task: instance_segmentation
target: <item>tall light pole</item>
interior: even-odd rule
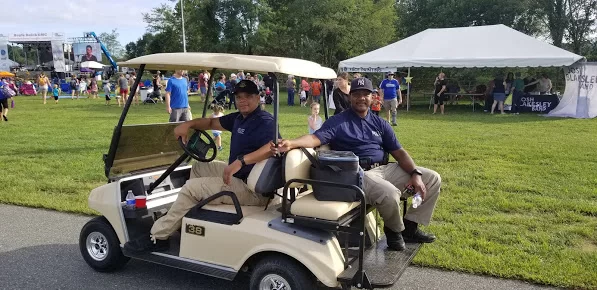
[[[183,50],[186,54],[186,41],[185,28],[184,15],[184,11],[183,0],[180,0],[181,6],[182,25],[182,29],[183,45]]]

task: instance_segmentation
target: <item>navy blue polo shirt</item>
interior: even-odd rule
[[[360,158],[364,158],[369,157],[373,163],[379,163],[383,162],[384,152],[390,152],[402,148],[401,144],[398,141],[394,132],[388,122],[376,115],[369,112],[365,118],[361,118],[352,108],[328,119],[314,135],[321,141],[322,145],[329,144],[332,150],[341,151],[351,151]]]
[[[219,118],[221,126],[232,133],[230,149],[229,164],[233,163],[239,155],[246,155],[260,148],[264,145],[272,141],[275,129],[275,124],[273,116],[269,112],[261,110],[258,106],[257,109],[250,114],[245,118],[238,112],[232,113]],[[248,177],[253,165],[246,165],[233,176],[243,180]]]

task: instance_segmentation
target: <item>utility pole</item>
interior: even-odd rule
[[[184,14],[184,10],[183,1],[185,0],[180,0],[181,6],[182,25],[182,30],[183,46],[183,50],[186,54],[186,40],[185,29]]]

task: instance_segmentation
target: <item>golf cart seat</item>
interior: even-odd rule
[[[229,191],[222,191],[200,202],[188,212],[185,216],[190,218],[231,225],[240,223],[244,217],[264,210],[264,206],[253,206],[241,205],[234,193]],[[247,184],[250,189],[257,194],[261,195],[265,198],[269,198],[268,206],[281,202],[279,198],[274,198],[277,190],[283,187],[284,183],[280,166],[281,162],[277,162],[276,157],[272,157],[254,165],[247,179]],[[225,196],[229,197],[234,204],[224,204],[214,203],[215,200]]]
[[[288,194],[287,189],[303,188],[305,184],[312,184],[320,181],[310,179],[310,171],[311,163],[305,153],[299,149],[294,149],[286,153],[284,165],[284,173],[286,182],[285,191],[285,196],[289,196],[289,199],[284,199],[282,209],[284,220],[298,224],[328,229],[340,229],[337,227],[346,227],[354,220],[363,214],[363,216],[373,208],[366,206],[366,212],[361,206],[361,201],[353,202],[331,201],[320,201],[316,199],[311,189],[302,192],[298,195]],[[338,184],[338,190],[358,190],[360,195],[364,198],[362,191],[355,186],[351,186]],[[308,152],[314,153],[316,151],[307,147]]]

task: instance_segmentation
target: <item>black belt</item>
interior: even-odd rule
[[[372,158],[360,158],[359,160],[359,164],[362,169],[366,171],[369,170],[373,169],[380,166],[384,165],[386,164],[380,163],[373,163],[371,159]]]

